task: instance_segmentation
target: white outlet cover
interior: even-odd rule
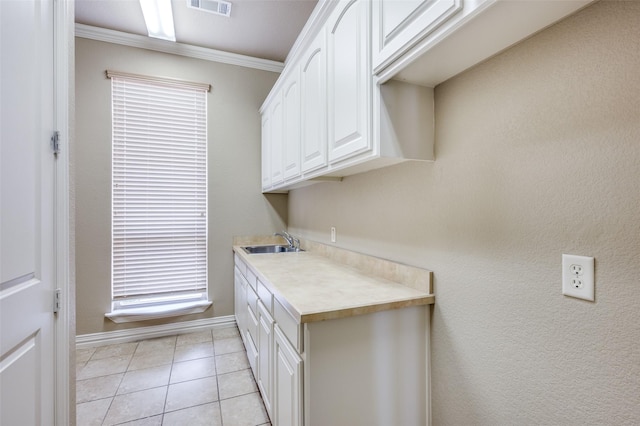
[[[562,293],[563,295],[591,301],[595,301],[594,276],[594,258],[585,256],[572,255],[562,254]]]

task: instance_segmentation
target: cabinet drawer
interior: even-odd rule
[[[266,286],[258,279],[257,284],[258,296],[260,300],[264,305],[268,312],[273,316],[273,298],[272,294]]]
[[[245,263],[242,260],[237,254],[234,254],[234,261],[236,266],[240,271],[242,275],[246,277],[247,268]]]
[[[256,276],[251,269],[247,267],[246,272],[246,278],[249,284],[254,290],[255,292],[257,289],[257,278]]]
[[[294,348],[300,353],[303,351],[302,342],[301,324],[297,322],[293,316],[283,307],[276,298],[274,301],[274,319],[286,337]]]

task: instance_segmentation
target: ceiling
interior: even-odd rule
[[[176,42],[259,58],[283,62],[315,6],[318,0],[232,0],[231,17],[228,18],[188,7],[187,0],[171,0],[173,10]],[[142,13],[138,0],[75,0],[75,19],[77,23],[134,34],[147,36],[147,32]]]

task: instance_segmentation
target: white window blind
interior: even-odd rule
[[[168,302],[182,302],[192,296],[206,299],[207,279],[207,124],[207,99],[205,86],[199,87],[177,82],[126,75],[108,74],[112,81],[112,132],[113,136],[112,175],[112,291],[113,301],[121,306]]]

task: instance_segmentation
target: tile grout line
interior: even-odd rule
[[[201,377],[196,377],[176,383],[185,383],[210,377],[215,377],[216,382],[217,398],[216,400],[174,410],[167,412],[168,391],[171,384],[171,378],[176,362],[176,355],[178,347],[178,340],[179,334],[174,335],[175,340],[171,348],[172,354],[169,371],[168,383],[165,385],[136,390],[126,393],[119,393],[122,386],[128,373],[144,370],[145,368],[134,370],[130,370],[137,350],[140,348],[141,342],[148,339],[135,342],[135,346],[130,354],[125,371],[121,373],[106,374],[102,376],[91,377],[83,380],[87,380],[109,376],[113,374],[122,374],[122,375],[116,388],[115,395],[108,397],[110,401],[102,420],[102,424],[104,425],[117,396],[124,395],[156,388],[166,387],[162,412],[154,415],[139,418],[129,421],[137,421],[156,416],[159,416],[161,423],[164,423],[165,414],[214,403],[217,402],[217,411],[220,417],[220,421],[224,426],[224,420],[222,414],[222,402],[230,399],[242,397],[256,393],[260,396],[259,392],[253,391],[244,392],[223,399],[221,393],[221,388],[219,379],[221,375],[227,375],[251,370],[248,368],[242,368],[220,374],[218,370],[217,356],[230,355],[236,353],[242,353],[243,350],[232,350],[219,355],[216,350],[216,341],[221,340],[241,338],[236,327],[236,332],[234,335],[214,337],[214,329],[209,330],[211,339],[214,374],[211,376],[206,375]],[[83,369],[96,355],[98,351],[96,347],[87,360],[81,363]],[[210,357],[202,357],[184,360],[182,362],[194,361],[200,359],[205,359]],[[149,366],[145,369],[156,368],[161,366]],[[197,341],[189,344],[192,345],[202,343]],[[260,423],[260,425],[268,425],[270,422]],[[116,357],[124,355],[112,355]],[[103,398],[92,400],[96,401]]]
[[[111,397],[111,401],[108,407],[102,420],[102,424],[103,426],[115,399],[118,394],[118,391],[128,371],[134,356],[135,352],[139,346],[139,342],[136,342],[136,344],[133,353],[132,353],[126,368],[124,372],[122,373],[122,377],[116,389],[115,393],[113,397]],[[92,356],[93,357],[97,351],[97,349]]]
[[[169,375],[166,387],[165,400],[164,399],[163,409],[161,415],[161,420],[160,424],[162,425],[164,422],[164,417],[166,412],[166,406],[168,398],[169,393],[169,389],[171,385],[171,378],[175,361],[175,356],[177,347],[178,335],[176,335],[176,339],[173,346],[173,352],[171,365],[169,370]]]
[[[214,335],[213,337],[213,329],[211,330],[213,349],[214,362],[214,366],[216,373],[216,381],[218,401],[218,410],[220,421],[220,426],[224,426],[224,420],[222,414],[221,397],[219,377],[217,369],[216,354],[216,346],[215,342],[216,340]]]
[[[113,404],[116,395],[120,385],[128,368],[128,366],[131,361],[131,359],[130,359],[126,369],[121,378],[119,382],[114,395],[110,397],[110,402],[104,415],[102,418],[101,424],[104,425],[104,421],[105,422],[110,409]],[[86,366],[92,359],[98,351],[96,348],[85,365]],[[104,375],[106,376],[97,376],[100,377],[105,377],[109,375]],[[137,345],[136,343],[136,347],[137,349]],[[131,355],[132,359],[133,355]],[[119,374],[121,373],[116,373]]]
[[[214,361],[214,365],[216,373],[216,382],[218,397],[218,410],[220,421],[220,426],[224,426],[224,421],[222,413],[221,395],[220,388],[219,376],[217,368],[218,368],[216,360],[216,346],[215,342],[216,340],[213,334],[213,328],[211,331],[212,337],[213,349]]]

